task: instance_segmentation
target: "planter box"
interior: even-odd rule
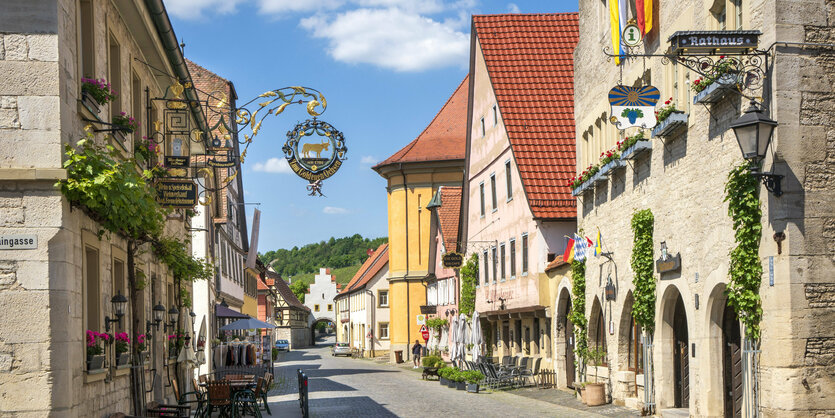
[[[633,160],[643,153],[652,149],[652,145],[651,141],[647,140],[638,140],[635,144],[623,151],[621,155],[621,160]]]
[[[479,384],[475,383],[476,384],[469,384],[468,382],[467,387],[467,392],[472,393],[479,393]]]
[[[118,366],[122,366],[128,364],[130,360],[130,353],[126,352],[127,353],[122,353],[117,355],[116,365]]]
[[[112,133],[114,138],[118,140],[123,147],[126,142],[127,138],[128,132],[120,130],[114,130]]]
[[[149,351],[143,351],[139,353],[140,357],[142,363],[145,364],[149,362]]]
[[[602,178],[608,178],[609,173],[618,168],[625,167],[625,163],[619,159],[617,159],[610,162],[605,165],[600,169],[599,173]]]
[[[720,101],[730,90],[735,88],[737,76],[733,74],[725,74],[719,78],[703,90],[695,95],[693,99],[694,104],[705,103],[714,103]]]
[[[599,171],[589,180],[591,184],[595,185],[598,183],[606,182],[608,178],[605,174],[604,176],[602,169]]]
[[[447,380],[447,387],[450,388],[455,388],[457,383],[458,382],[456,382],[452,380]]]
[[[104,364],[105,356],[103,355],[87,355],[87,371],[99,370],[104,368]]]
[[[440,376],[439,381],[442,386],[447,386],[449,382],[446,378]]]
[[[467,384],[466,382],[456,382],[456,389],[460,391],[466,390]]]
[[[82,105],[88,110],[96,117],[101,111],[99,103],[90,95],[86,92],[82,91],[80,100]]]
[[[661,137],[668,136],[682,128],[687,127],[688,115],[682,112],[673,112],[663,121],[656,126],[652,131],[652,137]]]

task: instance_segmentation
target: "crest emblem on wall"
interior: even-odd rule
[[[656,125],[657,121],[655,114],[655,106],[660,96],[659,90],[653,86],[629,87],[631,86],[618,85],[611,89],[608,96],[611,107],[611,121],[615,124],[617,128],[622,130],[631,127],[640,127],[644,129],[648,129],[652,128]]]

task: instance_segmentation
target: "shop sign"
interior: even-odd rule
[[[679,271],[681,267],[681,257],[679,252],[674,256],[668,255],[667,247],[665,242],[661,242],[661,256],[656,262],[656,269],[659,274],[668,272]]]
[[[610,90],[608,97],[611,108],[611,121],[618,129],[622,130],[631,127],[639,127],[643,129],[651,129],[656,125],[657,121],[655,113],[655,106],[660,97],[660,93],[658,89],[653,86],[645,86],[635,87],[622,85],[618,85]]]
[[[166,167],[175,168],[185,168],[189,167],[189,157],[179,156],[173,156],[165,155],[164,160]]]
[[[343,134],[328,123],[314,118],[298,124],[292,130],[287,133],[287,141],[282,149],[290,167],[296,174],[312,183],[326,179],[335,174],[341,166],[347,152]]]
[[[421,305],[420,308],[420,312],[425,315],[432,314],[436,314],[437,312],[437,306],[435,305]]]
[[[207,165],[208,165],[214,168],[231,168],[236,166],[236,161],[233,159],[222,160],[218,160],[214,158],[207,159]]]
[[[605,300],[610,301],[614,301],[616,298],[616,289],[610,277],[605,287]]]
[[[37,235],[33,234],[27,234],[23,235],[0,235],[0,250],[16,250],[37,249],[38,243]]]
[[[418,314],[420,315],[416,315],[416,321],[417,325],[426,325],[426,315],[424,314]]]
[[[452,252],[443,254],[442,261],[444,267],[449,268],[460,268],[463,264],[463,257],[460,253]]]
[[[157,200],[161,205],[176,208],[193,208],[197,203],[197,188],[195,182],[188,180],[178,180],[164,179],[157,182],[155,186],[158,193]]]
[[[677,31],[668,38],[671,46],[670,51],[673,54],[686,55],[689,53],[699,53],[703,54],[707,51],[724,52],[724,53],[743,52],[757,48],[760,31]]]

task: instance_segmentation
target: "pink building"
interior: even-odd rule
[[[462,191],[461,187],[441,186],[426,207],[431,212],[430,227],[430,253],[427,293],[427,307],[434,306],[434,314],[428,314],[429,318],[441,318],[450,321],[454,315],[458,314],[458,304],[460,293],[460,282],[459,277],[455,269],[443,267],[443,254],[458,251],[458,236]],[[438,349],[448,358],[447,348],[451,343],[447,326],[436,340],[429,340],[429,347]]]

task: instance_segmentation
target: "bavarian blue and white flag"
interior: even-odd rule
[[[575,245],[574,250],[574,256],[576,261],[584,261],[587,257],[588,243],[584,238],[574,234]]]

